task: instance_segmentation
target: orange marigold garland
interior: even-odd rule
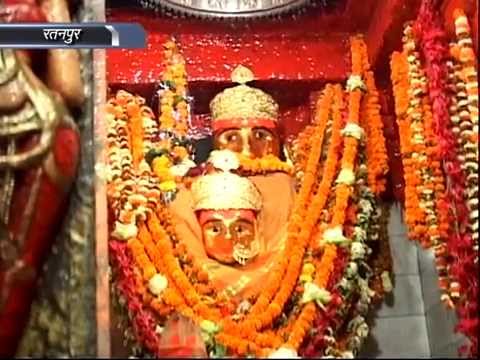
[[[380,111],[381,107],[379,101],[379,93],[376,87],[373,71],[370,68],[368,57],[367,48],[365,42],[361,41],[358,45],[363,55],[363,76],[365,80],[366,90],[362,104],[362,115],[360,118],[361,126],[365,129],[366,147],[366,153],[368,172],[368,183],[370,188],[376,195],[380,195],[385,190],[386,182],[386,175],[388,171],[388,158],[385,138],[383,132],[383,123]]]
[[[426,223],[429,239],[435,248],[436,266],[439,277],[439,285],[442,291],[441,299],[448,307],[453,307],[453,303],[452,298],[458,298],[458,291],[451,291],[457,288],[458,283],[453,279],[449,278],[447,260],[447,253],[444,251],[449,234],[450,221],[445,190],[445,179],[442,171],[441,158],[434,130],[433,116],[431,110],[430,100],[426,93],[427,79],[421,67],[421,64],[415,52],[416,45],[411,33],[407,33],[405,47],[407,52],[412,56],[412,60],[415,64],[414,73],[411,77],[410,87],[415,97],[416,93],[421,100],[421,114],[418,114],[419,134],[422,139],[424,155],[427,162],[422,170],[423,189],[422,206],[426,212]],[[416,88],[415,80],[421,84],[421,88]],[[407,27],[407,32],[412,30]]]
[[[363,48],[364,44],[362,38],[357,37],[351,39],[352,67],[352,73],[347,84],[347,89],[349,93],[349,104],[348,121],[342,132],[345,138],[344,143],[344,148],[340,172],[337,179],[335,204],[333,210],[333,215],[329,229],[324,234],[324,240],[339,242],[340,245],[347,243],[351,243],[353,255],[356,254],[351,240],[346,237],[345,228],[346,212],[357,181],[357,175],[356,162],[360,144],[364,137],[364,130],[359,126],[360,120],[360,106],[363,93],[366,89],[362,76],[366,53]],[[326,355],[337,356],[342,356],[342,354],[337,354],[337,351],[331,346],[326,349]],[[342,278],[342,282],[349,282],[348,278]],[[346,277],[352,276],[347,273]]]
[[[425,232],[425,212],[420,206],[420,200],[416,188],[420,185],[421,181],[418,175],[419,170],[416,166],[416,162],[413,156],[414,149],[411,141],[412,137],[411,120],[409,109],[410,98],[409,94],[408,65],[407,57],[406,53],[402,53],[394,52],[391,57],[392,81],[392,85],[395,98],[395,109],[400,136],[400,144],[405,177],[405,218],[408,229],[409,238],[419,240],[423,239]]]
[[[426,77],[422,75],[421,65],[412,32],[411,25],[406,25],[404,32],[404,51],[407,57],[408,66],[409,98],[410,99],[408,112],[411,120],[410,127],[411,131],[412,159],[414,163],[416,177],[419,181],[416,189],[420,207],[419,212],[423,212],[425,223],[418,240],[425,247],[432,245],[432,241],[435,246],[439,240],[439,235],[434,203],[434,190],[432,184],[432,180],[429,168],[429,157],[427,154],[424,124],[423,123],[424,117],[422,103],[422,99],[426,93]],[[429,223],[433,225],[430,228]]]
[[[436,264],[439,275],[439,284],[443,292],[441,297],[443,302],[449,306],[454,306],[449,292],[450,284],[455,285],[449,277],[445,248],[445,242],[449,235],[449,224],[450,218],[446,204],[445,181],[442,169],[440,154],[435,135],[430,103],[427,93],[427,81],[420,62],[411,26],[407,24],[404,31],[404,44],[402,53],[393,53],[392,58],[392,76],[396,105],[397,120],[399,127],[403,161],[405,169],[405,209],[410,238],[417,240],[425,247],[433,245],[435,250]]]
[[[341,113],[343,106],[343,92],[339,86],[335,86],[334,91],[335,98],[333,106],[333,110],[332,137],[330,143],[322,180],[317,191],[318,196],[312,201],[318,202],[322,201],[324,203],[317,209],[322,209],[325,205],[328,196],[328,192],[337,170],[338,152],[342,142],[341,134],[342,118]],[[304,306],[301,313],[293,326],[289,337],[286,344],[288,348],[298,349],[307,331],[307,328],[310,327],[316,314],[316,305],[313,301]],[[333,264],[336,254],[336,244],[326,244],[324,251],[319,263],[316,268],[313,285],[321,289],[325,289],[331,273]],[[314,243],[313,246],[316,247],[319,245]]]

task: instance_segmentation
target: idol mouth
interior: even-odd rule
[[[243,266],[247,264],[250,261],[256,256],[256,253],[254,252],[249,248],[241,244],[236,244],[234,247],[233,253],[233,257],[237,263],[238,263]]]

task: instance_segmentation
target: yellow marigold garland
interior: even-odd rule
[[[272,172],[283,172],[293,176],[294,170],[293,166],[281,160],[277,157],[273,155],[267,155],[261,158],[257,158],[253,159],[240,154],[238,155],[240,162],[240,173],[247,175],[255,175],[266,174]]]
[[[166,68],[162,78],[165,87],[160,98],[160,126],[162,130],[174,131],[179,135],[185,136],[188,128],[188,121],[189,111],[186,96],[187,76],[185,66],[185,61],[181,55],[174,41],[167,41],[164,45],[164,60]]]

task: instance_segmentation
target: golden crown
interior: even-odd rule
[[[251,210],[260,211],[262,206],[262,197],[255,185],[247,178],[228,172],[215,172],[217,173],[208,174],[201,177],[192,184],[192,191],[194,210]]]
[[[210,108],[213,121],[217,120],[243,118],[243,119],[254,118],[277,120],[278,114],[278,105],[270,95],[259,89],[244,85],[247,83],[254,80],[254,74],[247,68],[240,65],[232,73],[231,78],[232,82],[240,84],[234,87],[225,89],[224,91],[216,95],[210,104]]]

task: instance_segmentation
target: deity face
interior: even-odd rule
[[[280,156],[280,142],[277,130],[272,128],[260,127],[239,127],[235,128],[223,129],[215,132],[214,137],[214,145],[215,149],[220,150],[227,149],[237,153],[240,153],[250,158],[259,158],[271,154],[276,156]]]
[[[256,256],[259,250],[257,239],[256,220],[256,213],[252,210],[228,210],[224,211],[204,210],[200,210],[197,214],[202,230],[203,241],[207,255],[222,263],[229,264],[239,263],[243,265],[249,260]]]

